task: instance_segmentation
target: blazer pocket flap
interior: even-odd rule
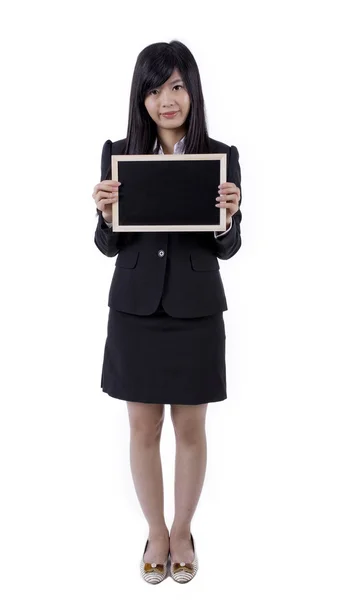
[[[116,261],[115,266],[132,269],[136,266],[139,254],[139,250],[134,249],[130,248],[125,248],[125,249],[119,251]]]
[[[216,256],[212,254],[202,253],[190,253],[190,257],[192,269],[198,271],[202,271],[219,270],[219,265],[218,260]]]

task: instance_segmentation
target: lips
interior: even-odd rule
[[[174,115],[179,111],[172,111],[174,112],[170,112],[162,113],[162,115],[166,116],[170,116]]]

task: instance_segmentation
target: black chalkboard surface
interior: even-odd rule
[[[122,155],[112,155],[112,179],[121,182],[118,201],[113,204],[113,231],[224,231],[226,227],[226,209],[215,207],[219,184],[226,181],[226,154],[214,154]]]

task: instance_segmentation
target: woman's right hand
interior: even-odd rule
[[[102,211],[102,215],[104,220],[110,223],[112,222],[112,204],[118,200],[118,190],[121,183],[117,181],[111,180],[103,180],[95,186],[92,196],[95,201],[97,208]]]

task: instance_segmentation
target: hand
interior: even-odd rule
[[[239,210],[240,190],[234,183],[230,182],[225,182],[219,185],[219,195],[216,199],[219,203],[215,205],[220,208],[227,208],[226,217],[226,223],[230,224],[232,216]]]
[[[105,180],[95,185],[94,190],[92,196],[94,198],[97,208],[102,211],[102,215],[105,221],[112,223],[112,204],[118,201],[118,190],[121,183],[117,181],[111,180]]]

